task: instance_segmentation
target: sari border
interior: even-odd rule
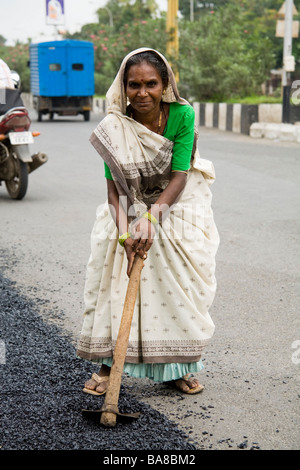
[[[126,363],[135,364],[157,364],[164,363],[168,364],[177,363],[182,363],[199,362],[202,357],[200,353],[204,348],[204,345],[197,353],[197,355],[185,356],[176,355],[172,356],[153,356],[141,357],[143,356],[134,357],[126,355],[125,360]],[[105,353],[101,352],[97,353],[89,353],[85,351],[78,349],[76,355],[81,358],[93,362],[101,362],[102,359],[107,358],[113,358],[113,354],[110,352]]]
[[[125,362],[136,364],[141,363],[149,364],[152,363],[173,363],[182,362],[180,363],[196,362],[200,360],[202,351],[208,343],[210,339],[203,339],[201,340],[190,340],[186,341],[182,340],[160,341],[145,341],[140,344],[137,342],[129,342],[126,355]],[[116,341],[112,341],[108,338],[98,338],[96,342],[87,337],[83,336],[80,339],[77,351],[77,355],[84,359],[95,361],[105,358],[113,357]]]

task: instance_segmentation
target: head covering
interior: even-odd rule
[[[163,55],[154,49],[140,48],[129,53],[123,60],[119,70],[112,84],[107,93],[107,116],[96,126],[89,140],[110,169],[116,187],[120,196],[125,195],[130,201],[128,206],[134,206],[136,213],[143,212],[155,202],[160,194],[168,185],[171,173],[172,152],[174,143],[163,136],[153,132],[137,121],[126,115],[126,110],[128,103],[123,80],[126,63],[134,55],[144,52],[151,51],[161,57],[167,67],[169,80],[168,86],[162,98],[167,103],[177,102],[183,105],[190,105],[186,100],[180,97],[172,69]],[[211,169],[211,162],[206,169],[205,159],[199,163],[199,154],[197,148],[198,133],[195,128],[195,140],[192,155],[193,167],[210,175]]]
[[[161,100],[169,103],[178,101],[181,104],[189,104],[186,100],[180,97],[177,86],[174,74],[166,58],[159,52],[153,49],[147,48],[139,48],[129,53],[123,60],[119,70],[113,82],[106,95],[108,107],[108,112],[113,112],[118,111],[125,115],[127,106],[129,104],[127,98],[123,81],[126,64],[131,57],[142,52],[152,52],[161,58],[167,67],[169,82],[165,92]]]

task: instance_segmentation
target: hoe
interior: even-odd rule
[[[106,393],[105,400],[101,409],[96,411],[90,410],[81,410],[85,413],[101,413],[100,423],[107,427],[115,427],[117,420],[117,416],[128,418],[138,418],[140,413],[120,413],[118,409],[118,405],[121,382],[123,370],[128,344],[132,320],[135,303],[140,280],[141,271],[145,261],[136,255],[130,276],[127,289],[120,325],[114,353],[113,362],[110,373],[109,384]]]

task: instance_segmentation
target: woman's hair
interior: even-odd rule
[[[162,58],[153,51],[147,51],[136,54],[129,58],[125,66],[123,82],[126,89],[127,84],[128,72],[131,66],[140,65],[143,61],[154,67],[158,72],[162,80],[164,87],[167,87],[169,80],[167,67],[165,63]]]

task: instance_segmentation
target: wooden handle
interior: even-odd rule
[[[136,255],[130,276],[126,294],[124,306],[118,334],[114,354],[113,363],[111,368],[109,382],[103,407],[104,409],[108,408],[117,409],[123,370],[128,344],[134,308],[140,280],[141,271],[143,267],[144,260],[137,256]],[[106,411],[102,411],[100,423],[108,427],[114,427],[116,423],[117,414]]]

